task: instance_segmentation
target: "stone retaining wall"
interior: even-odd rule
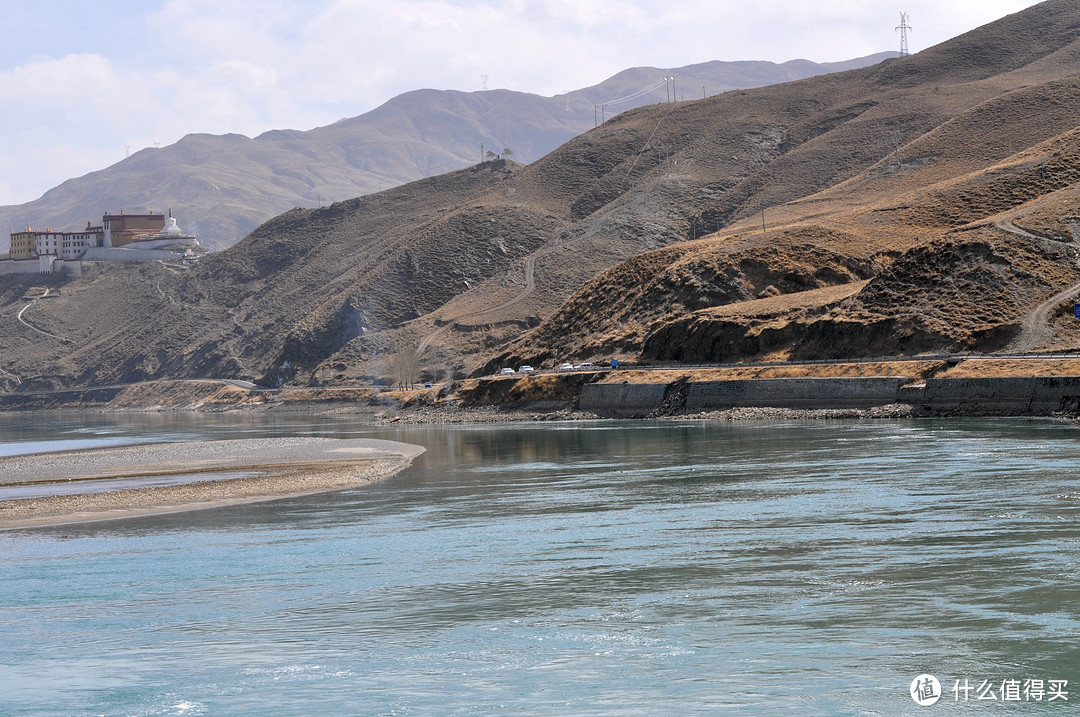
[[[1011,415],[1044,415],[1063,410],[1075,411],[1080,405],[1080,377],[1012,377],[999,378],[929,379],[916,399],[911,401],[921,408],[933,411],[1004,414]]]
[[[39,273],[39,263],[37,258],[26,260],[6,260],[0,261],[0,275],[15,274],[35,274]]]
[[[594,412],[601,415],[615,417],[627,417],[644,416],[659,408],[664,399],[668,389],[668,384],[591,383],[583,385],[579,400],[579,410]]]
[[[911,404],[925,413],[966,413],[976,415],[1048,415],[1061,411],[1080,412],[1080,377],[1018,377],[1000,378],[928,379],[925,383],[913,384],[903,377],[870,377],[866,378],[799,378],[749,379],[678,384],[656,383],[643,384],[597,383],[583,385],[579,403],[579,409],[611,417],[643,417],[658,412],[696,412],[741,407],[801,408],[869,408],[899,403]]]
[[[690,411],[713,410],[740,406],[802,408],[867,408],[896,403],[899,389],[908,379],[900,377],[874,377],[855,379],[831,378],[787,378],[716,381],[690,384],[685,408]]]
[[[146,249],[119,247],[90,247],[82,257],[83,261],[146,261],[176,259],[182,258],[162,249]]]

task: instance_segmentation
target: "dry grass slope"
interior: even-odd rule
[[[169,377],[229,377],[298,384],[345,385],[379,378],[395,381],[483,372],[504,365],[607,358],[687,361],[874,356],[954,349],[991,351],[1014,342],[1035,309],[1080,280],[1077,259],[1080,147],[1080,7],[1070,0],[1050,0],[922,53],[876,66],[779,85],[630,110],[525,167],[499,160],[320,209],[290,211],[261,226],[238,245],[187,271],[178,267],[96,268],[81,282],[59,282],[55,297],[36,301],[25,313],[34,326],[64,340],[47,337],[15,321],[26,285],[0,277],[1,311],[11,330],[0,339],[0,380],[9,385],[56,385]],[[1074,347],[1063,304],[1050,312],[1050,347]]]

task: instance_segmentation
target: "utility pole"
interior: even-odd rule
[[[897,164],[902,168],[903,167],[900,140],[900,130],[885,130],[881,132],[887,137],[885,141],[888,149],[886,157],[890,157],[889,164],[891,165],[892,161],[891,157],[895,155]]]
[[[675,75],[664,77],[667,94],[667,101],[670,102],[677,101],[675,89]]]
[[[909,53],[907,35],[907,30],[913,30],[913,27],[907,24],[908,20],[908,14],[905,12],[900,12],[901,24],[894,29],[900,32],[900,51],[902,56],[907,56]]]

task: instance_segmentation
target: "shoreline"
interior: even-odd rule
[[[661,418],[755,409],[844,411],[895,406],[887,411],[911,411],[914,416],[1080,416],[1080,357],[1046,355],[1023,359],[988,356],[886,358],[836,362],[737,364],[719,366],[623,367],[619,369],[468,378],[409,388],[363,385],[284,386],[278,390],[209,379],[163,379],[111,386],[0,393],[0,413],[16,415],[26,411],[169,413],[298,413],[308,415],[348,415],[371,425],[606,418]]]
[[[425,451],[421,446],[373,439],[284,438],[154,444],[14,456],[0,459],[0,485],[11,486],[48,483],[60,486],[70,481],[101,480],[150,475],[193,475],[214,471],[251,472],[246,476],[159,486],[86,493],[58,493],[50,496],[0,501],[0,530],[39,527],[179,512],[275,500],[360,487],[391,476],[409,466],[414,458]]]
[[[0,487],[70,483],[168,475],[191,475],[192,481],[178,484],[0,500],[0,531],[156,515],[276,500],[361,487],[395,475],[426,450],[417,445],[377,439],[339,439],[304,437],[281,438],[146,444],[0,457]],[[745,406],[718,410],[658,412],[644,420],[671,421],[810,421],[906,419],[929,417],[909,405],[892,404],[867,408],[790,408]],[[385,416],[364,415],[375,425],[427,425],[471,423],[477,424],[611,419],[566,407],[520,405],[513,407],[407,407],[388,422]],[[1014,417],[1080,423],[1074,415],[1028,415]],[[362,415],[368,412],[299,410],[308,415]],[[247,473],[240,477],[198,479],[198,475],[218,472]],[[613,419],[631,422],[642,419]]]

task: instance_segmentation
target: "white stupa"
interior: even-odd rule
[[[130,246],[134,248],[145,249],[171,249],[175,247],[187,247],[185,254],[192,250],[200,252],[203,250],[195,236],[186,234],[179,228],[170,207],[164,226],[160,232],[153,234],[140,235]]]
[[[183,232],[178,226],[176,220],[173,216],[171,207],[165,224],[165,225],[161,232],[161,236],[166,238],[175,237],[180,237],[184,236]]]

